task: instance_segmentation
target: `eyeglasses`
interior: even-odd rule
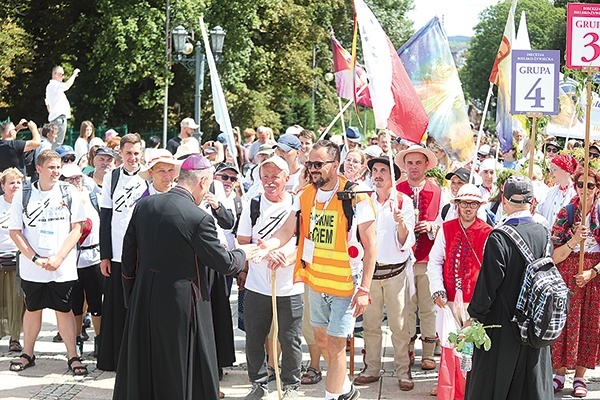
[[[559,149],[552,147],[547,147],[546,150],[547,153],[558,153],[559,151]]]
[[[596,183],[592,182],[588,182],[587,185],[588,190],[592,190],[597,187]],[[575,184],[577,188],[581,189],[584,187],[584,183],[583,181],[579,181],[575,183]]]
[[[334,160],[328,160],[326,161],[313,161],[315,162],[310,161],[306,161],[305,164],[306,168],[310,170],[311,169],[314,167],[314,169],[318,170],[322,169],[325,164],[332,163],[336,161]]]
[[[350,159],[346,158],[345,163],[357,164],[361,164],[363,163],[359,160],[355,159]]]
[[[74,162],[76,158],[77,157],[73,154],[71,154],[69,155],[63,156],[61,159],[62,162],[65,163]]]
[[[218,176],[221,180],[226,181],[231,180],[232,183],[234,183],[238,181],[238,178],[234,176],[231,176],[223,174],[219,174],[215,175]]]
[[[600,158],[600,153],[594,153],[590,152],[589,155],[589,157],[595,159]]]
[[[82,176],[75,176],[71,177],[66,177],[65,176],[64,181],[70,183],[78,182],[82,180]]]
[[[467,202],[461,201],[459,202],[458,203],[459,207],[464,209],[468,208],[475,209],[479,207],[481,203],[477,202]]]

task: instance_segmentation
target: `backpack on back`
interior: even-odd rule
[[[32,187],[33,183],[27,183],[23,185],[22,194],[22,201],[23,213],[29,217],[27,209],[31,196],[32,192]],[[57,182],[60,187],[62,198],[71,213],[71,209],[72,199],[71,194],[69,191],[69,184],[61,181]]]
[[[529,247],[514,227],[506,225],[502,225],[495,228],[507,235],[519,250],[526,263],[521,282],[521,287],[512,321],[517,323],[520,333],[521,343],[534,348],[545,347],[555,342],[561,333],[566,323],[569,304],[569,290],[551,257],[553,245],[548,231],[545,256],[536,259]]]

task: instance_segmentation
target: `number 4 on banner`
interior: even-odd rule
[[[543,97],[542,96],[542,88],[538,86],[542,79],[543,78],[538,78],[537,80],[529,91],[524,98],[524,99],[529,100],[533,100],[534,102],[533,108],[541,108],[543,107],[541,103],[541,102],[547,98]],[[534,90],[535,90],[535,96],[531,96],[531,95]]]

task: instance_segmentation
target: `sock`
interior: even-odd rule
[[[325,399],[326,400],[337,400],[341,394],[334,394],[327,391],[326,390]]]
[[[346,376],[343,385],[342,390],[342,394],[344,394],[349,393],[352,389],[352,384],[350,381],[348,376]]]
[[[555,375],[554,374],[554,379],[558,380],[559,381],[564,385],[565,380],[565,376]],[[554,389],[557,389],[558,387],[558,385],[554,380],[553,385]]]
[[[584,379],[581,377],[575,377],[574,380],[575,383],[577,381],[584,382]]]

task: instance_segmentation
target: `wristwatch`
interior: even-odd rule
[[[33,257],[31,259],[32,262],[35,263],[35,261],[39,258],[41,257],[36,253],[35,253]]]

